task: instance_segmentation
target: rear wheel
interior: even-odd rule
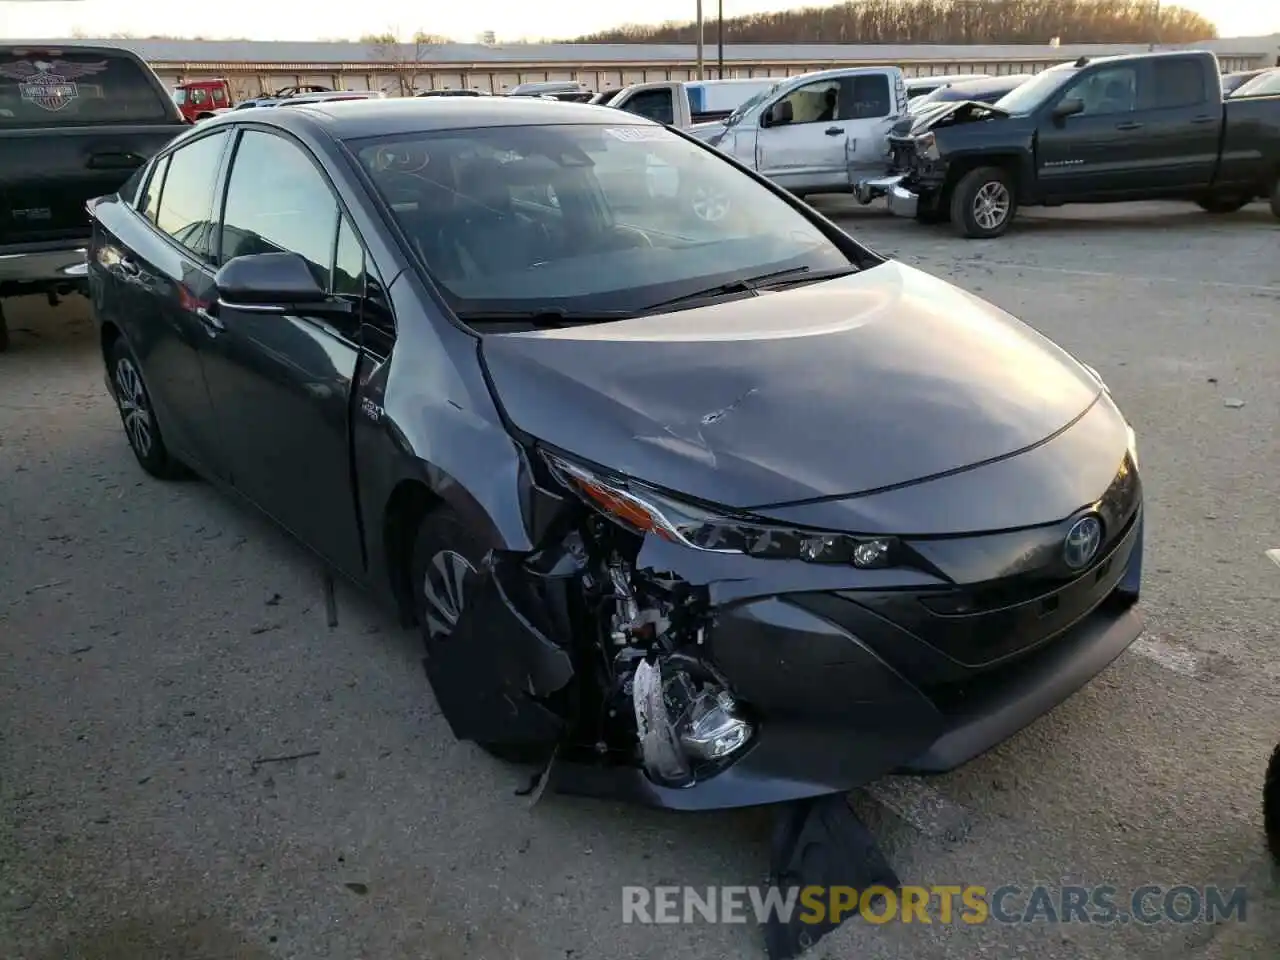
[[[957,184],[952,195],[950,207],[952,224],[957,233],[968,238],[995,238],[1006,233],[1016,211],[1016,200],[1012,177],[1003,169],[996,167],[981,167],[966,173]]]
[[[466,606],[469,593],[474,590],[486,551],[482,542],[464,523],[455,510],[440,504],[429,511],[421,522],[414,543],[410,564],[415,609],[422,631],[427,660],[443,645],[451,641],[454,629]],[[542,744],[477,742],[481,748],[496,758],[513,763],[543,763],[550,755],[550,746]]]
[[[1280,173],[1278,173],[1272,185],[1270,197],[1270,207],[1272,212],[1275,217],[1280,218]]]
[[[0,302],[0,352],[6,352],[10,346],[9,332],[2,302]]]
[[[129,444],[138,462],[146,472],[159,479],[179,479],[187,474],[182,464],[171,456],[163,440],[150,397],[142,376],[140,365],[123,338],[117,338],[110,349],[108,358],[114,397]]]
[[[1202,209],[1211,214],[1229,214],[1238,211],[1248,203],[1248,198],[1234,195],[1218,195],[1200,199],[1196,202]]]

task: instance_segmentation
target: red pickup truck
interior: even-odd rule
[[[207,119],[231,108],[234,104],[230,83],[225,79],[219,78],[191,81],[177,85],[172,91],[174,101],[185,119],[192,123]]]

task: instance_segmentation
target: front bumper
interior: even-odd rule
[[[13,245],[5,248],[0,254],[0,285],[76,284],[85,282],[87,275],[86,251],[85,242]]]
[[[757,734],[741,756],[717,774],[686,788],[663,788],[632,767],[568,763],[551,766],[548,785],[558,792],[616,798],[672,809],[699,810],[768,804],[851,790],[893,772],[931,774],[949,771],[990,750],[1071,696],[1117,658],[1142,633],[1142,619],[1133,606],[1139,594],[1143,548],[1143,519],[1140,509],[1125,532],[1088,571],[1057,589],[1013,600],[969,619],[964,628],[948,632],[940,617],[918,608],[907,623],[901,613],[926,595],[890,591],[862,597],[858,592],[803,593],[753,599],[723,608],[707,638],[708,654],[739,696],[759,710]],[[991,644],[980,647],[985,628],[993,631]]]
[[[909,189],[898,182],[888,189],[886,196],[889,211],[896,216],[908,218],[916,218],[919,207],[919,195]]]

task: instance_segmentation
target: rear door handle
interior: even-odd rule
[[[1219,119],[1217,116],[1211,115],[1206,115],[1202,116],[1198,116],[1192,119],[1190,123],[1197,124],[1202,124],[1215,122]]]
[[[226,330],[223,322],[205,308],[201,307],[195,309],[194,313],[201,322],[209,331],[212,335]]]
[[[1118,123],[1115,129],[1122,131],[1128,131],[1140,129],[1144,126],[1142,123],[1135,121],[1125,121],[1127,122]]]
[[[843,128],[833,127],[826,128],[825,134],[829,136],[835,136],[843,134],[845,132]]]

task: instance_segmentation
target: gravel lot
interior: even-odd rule
[[[8,960],[261,960],[265,958],[556,960],[764,957],[757,930],[743,926],[621,924],[622,885],[758,883],[766,868],[768,819],[759,813],[667,814],[548,796],[534,806],[515,794],[525,776],[452,739],[421,674],[418,641],[340,585],[338,629],[327,629],[318,569],[300,547],[201,483],[158,484],[136,467],[107,394],[83,300],[53,310],[26,300],[13,308],[14,349],[0,359],[0,956]],[[969,288],[1028,321],[1101,371],[1138,430],[1149,508],[1145,639],[1071,701],[992,753],[944,779],[880,783],[856,799],[907,884],[971,884],[1248,885],[1251,899],[1243,925],[845,925],[811,953],[818,958],[1274,958],[1280,925],[1260,831],[1259,791],[1267,752],[1280,737],[1276,646],[1280,571],[1263,553],[1280,545],[1280,226],[1262,205],[1219,219],[1184,205],[1082,208],[1025,217],[1004,240],[971,242],[841,200],[817,203],[878,249]]]

